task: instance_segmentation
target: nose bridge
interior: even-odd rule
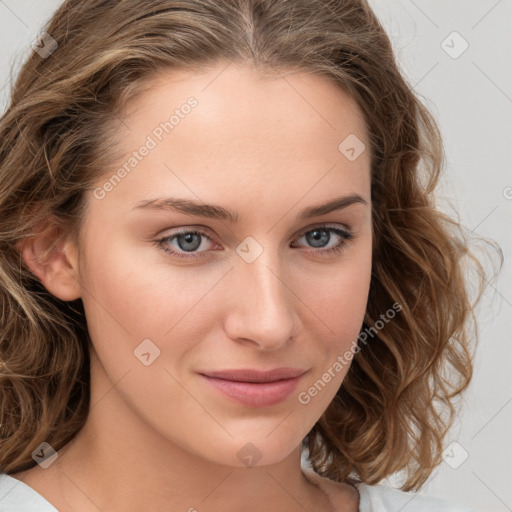
[[[228,323],[229,333],[232,338],[241,338],[248,339],[266,349],[277,348],[287,341],[293,335],[294,323],[293,294],[290,289],[290,285],[286,281],[286,273],[277,249],[265,248],[259,243],[260,249],[255,245],[254,241],[249,240],[245,247],[243,241],[237,249],[240,257],[236,261],[233,277],[236,281],[233,302],[233,308],[230,314]],[[244,248],[248,251],[243,252]]]

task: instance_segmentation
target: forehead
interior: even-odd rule
[[[235,133],[239,136],[262,134],[261,125],[266,124],[269,134],[271,128],[282,127],[288,133],[317,131],[325,134],[329,130],[342,137],[346,130],[351,130],[362,139],[367,138],[364,117],[355,100],[338,84],[330,77],[309,71],[297,70],[264,73],[252,67],[242,67],[229,62],[194,70],[164,70],[147,82],[141,93],[126,106],[125,112],[131,123],[147,131],[154,127],[146,121],[168,120],[173,111],[179,110],[192,96],[198,104],[193,109],[188,125],[195,124],[197,128],[216,128],[207,132],[219,138],[225,135]],[[251,131],[249,125],[260,125]]]
[[[370,151],[364,118],[355,100],[332,80],[325,76],[303,71],[282,72],[278,75],[263,75],[253,69],[224,63],[197,71],[167,70],[149,82],[143,91],[126,106],[121,144],[123,155],[110,174],[124,166],[123,177],[108,195],[110,201],[122,200],[132,206],[139,200],[163,195],[187,197],[217,203],[222,195],[236,196],[254,205],[273,192],[281,199],[289,193],[297,199],[307,192],[313,203],[318,195],[322,200],[332,188],[340,188],[339,192],[360,192],[369,188]],[[357,158],[345,150],[355,149]]]

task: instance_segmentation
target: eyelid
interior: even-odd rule
[[[348,225],[341,222],[316,222],[304,227],[293,236],[301,236],[309,231],[320,228],[335,228],[344,229],[347,233],[351,233],[352,229]],[[215,238],[215,235],[211,235],[215,232],[210,228],[201,224],[190,224],[192,225],[181,226],[169,229],[177,230],[168,235],[155,235],[161,238],[169,236],[175,236],[183,232],[197,231],[205,234],[210,238]]]
[[[166,238],[170,238],[184,233],[195,232],[201,233],[212,241],[215,241],[215,235],[211,235],[214,233],[212,229],[203,225],[188,225],[169,229],[177,230],[167,235],[157,235],[159,239]],[[347,224],[341,223],[325,223],[320,222],[318,223],[314,223],[301,229],[298,233],[294,235],[294,238],[300,237],[310,231],[321,228],[331,228],[344,230],[348,234],[353,234],[352,229]]]
[[[310,231],[317,229],[325,228],[342,229],[348,233],[352,233],[351,229],[348,225],[341,223],[315,223],[302,229],[297,236],[301,236]]]

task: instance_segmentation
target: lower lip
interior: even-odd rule
[[[296,388],[302,376],[278,381],[261,383],[244,382],[227,380],[201,375],[212,385],[229,397],[244,405],[254,407],[260,407],[271,406],[283,401],[291,395]]]

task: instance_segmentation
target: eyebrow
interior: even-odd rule
[[[163,197],[139,201],[131,210],[165,210],[172,211],[189,215],[228,221],[232,223],[238,223],[238,213],[227,208],[217,205],[201,203],[188,199],[183,199],[168,197]],[[298,220],[304,220],[343,209],[353,204],[361,204],[366,205],[367,201],[357,194],[346,195],[348,196],[337,197],[327,202],[309,207],[301,210],[297,216]]]

